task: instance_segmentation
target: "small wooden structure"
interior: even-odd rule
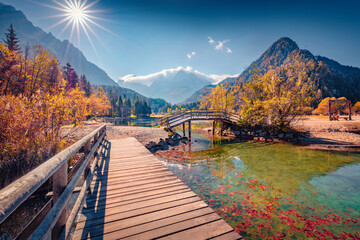
[[[329,115],[329,119],[330,121],[335,120],[339,120],[340,117],[341,119],[339,112],[336,108],[335,104],[338,103],[345,103],[347,106],[349,114],[348,117],[341,117],[344,118],[346,120],[351,120],[352,110],[351,105],[351,101],[349,100],[341,99],[337,99],[335,100],[329,100],[328,105]]]
[[[234,113],[220,110],[202,109],[198,110],[192,110],[176,112],[170,115],[164,117],[160,119],[160,125],[165,126],[170,129],[177,126],[182,124],[183,132],[184,137],[185,135],[185,123],[188,122],[188,135],[191,139],[191,121],[196,121],[213,120],[213,135],[215,131],[215,121],[219,121],[221,125],[221,131],[224,123],[235,124],[240,120],[240,116]]]

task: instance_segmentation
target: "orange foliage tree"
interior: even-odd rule
[[[94,116],[103,114],[108,111],[110,105],[105,93],[100,87],[88,96],[83,89],[78,86],[66,90],[66,83],[58,61],[54,55],[40,46],[35,46],[30,49],[26,48],[23,54],[15,51],[10,51],[5,44],[0,43],[0,160],[0,176],[1,174],[0,188],[14,179],[30,170],[59,151],[64,143],[61,140],[61,127],[65,124],[73,123],[78,125],[90,115]]]

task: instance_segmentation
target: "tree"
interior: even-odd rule
[[[314,81],[311,76],[311,70],[313,66],[309,66],[304,63],[297,62],[292,65],[282,66],[275,69],[271,69],[263,75],[255,74],[250,82],[245,84],[240,96],[242,101],[240,108],[244,124],[252,126],[263,125],[269,125],[274,131],[282,130],[286,130],[290,124],[297,116],[302,115],[307,108],[314,101],[316,93]]]
[[[201,108],[218,110],[227,111],[231,112],[234,108],[234,93],[231,88],[229,88],[221,84],[222,85],[217,85],[215,89],[208,95],[202,100],[200,102],[200,106]]]
[[[4,43],[6,44],[10,51],[14,51],[19,52],[21,51],[21,49],[18,43],[19,43],[19,39],[17,37],[14,29],[12,23],[7,30],[9,32],[5,33],[5,39],[3,39]]]
[[[356,102],[358,103],[355,103],[353,107],[353,111],[356,113],[360,113],[360,102]]]
[[[312,111],[312,114],[318,115],[322,114],[323,115],[329,115],[329,100],[348,100],[344,97],[341,97],[337,99],[336,97],[327,97],[321,101],[316,109]],[[348,113],[347,107],[347,103],[345,102],[337,102],[333,104],[334,108],[332,111],[336,110],[341,111]]]

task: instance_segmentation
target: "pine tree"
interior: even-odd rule
[[[5,35],[6,38],[3,40],[5,44],[6,44],[10,51],[22,52],[21,51],[21,49],[18,43],[19,43],[19,39],[17,37],[14,29],[12,25],[12,23],[9,28],[6,30],[9,32],[5,33]]]

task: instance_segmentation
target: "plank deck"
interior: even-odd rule
[[[74,234],[72,239],[185,239],[243,239],[203,201],[183,183],[140,143],[134,137],[110,141],[110,148],[97,170],[90,187],[85,205],[79,216]]]

